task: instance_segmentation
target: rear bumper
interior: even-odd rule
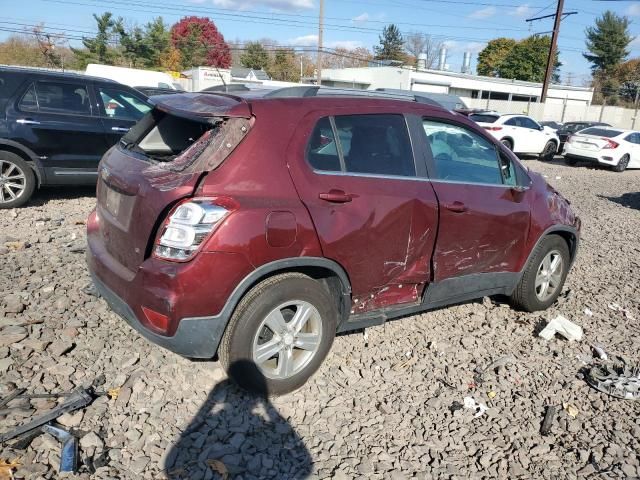
[[[160,346],[183,356],[193,358],[212,358],[215,354],[228,319],[221,316],[217,316],[193,318],[185,318],[180,321],[174,335],[169,337],[156,334],[144,326],[138,319],[129,305],[104,284],[92,271],[91,274],[94,285],[113,311],[125,320],[131,327],[148,340]]]
[[[564,157],[574,160],[587,163],[597,164],[611,166],[616,166],[619,162],[621,157],[616,156],[602,155],[598,155],[596,154],[592,155],[580,153],[580,154],[565,150],[564,153]]]

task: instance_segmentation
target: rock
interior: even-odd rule
[[[4,297],[4,308],[5,312],[10,313],[21,313],[25,310],[25,306],[22,299],[19,295],[15,294],[9,294]]]
[[[8,326],[0,331],[0,347],[8,346],[18,342],[22,340],[27,337],[28,333],[25,327],[17,326]]]
[[[84,413],[82,410],[78,410],[78,411],[70,413],[66,413],[57,418],[57,422],[66,427],[78,427],[82,421]]]
[[[144,457],[139,457],[131,463],[131,464],[129,469],[133,472],[137,474],[141,474],[149,463],[150,461],[149,457],[148,457],[142,456]]]
[[[374,469],[372,464],[369,460],[365,458],[359,463],[357,467],[357,471],[362,475],[369,475],[373,473]]]
[[[47,349],[50,354],[55,357],[60,357],[70,352],[75,346],[75,344],[69,341],[64,340],[60,340],[51,344]]]
[[[79,442],[80,446],[84,449],[94,448],[100,450],[104,449],[104,443],[102,439],[98,435],[93,432],[89,432],[81,438]]]

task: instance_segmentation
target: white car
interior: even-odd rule
[[[564,145],[564,152],[565,162],[571,166],[581,161],[611,166],[614,171],[621,172],[628,168],[640,168],[640,132],[609,127],[596,126],[584,129],[570,136]]]
[[[485,129],[508,148],[517,154],[538,154],[542,160],[552,160],[558,149],[560,143],[558,137],[553,129],[542,126],[526,115],[486,113],[469,114],[469,118]]]

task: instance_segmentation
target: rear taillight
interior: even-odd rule
[[[486,130],[491,131],[498,131],[502,130],[502,127],[500,126],[495,126],[491,127],[484,127]]]
[[[215,203],[213,199],[205,198],[193,198],[180,204],[170,214],[162,226],[161,233],[157,239],[154,248],[154,256],[168,260],[181,261],[190,260],[204,241],[228,214],[230,210]]]
[[[603,138],[603,140],[607,141],[607,144],[601,148],[605,149],[614,149],[618,147],[619,145],[619,143],[607,138]]]

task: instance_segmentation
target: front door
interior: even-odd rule
[[[102,126],[98,118],[93,116],[89,90],[85,82],[79,80],[65,79],[53,81],[37,81],[29,85],[16,103],[8,109],[7,122],[11,137],[28,147],[40,157],[48,183],[73,183],[85,179],[95,182],[98,162],[105,151]]]
[[[296,137],[305,139],[290,150],[289,165],[298,192],[313,220],[324,255],[342,265],[351,279],[355,314],[393,304],[415,302],[419,300],[423,288],[430,275],[430,261],[437,228],[437,201],[429,183],[424,177],[424,164],[417,169],[405,116],[398,114],[348,114],[332,117],[315,113],[306,118],[300,128],[309,133]]]
[[[518,187],[518,183],[526,184],[526,174],[489,140],[464,126],[435,119],[424,119],[423,126],[431,149],[430,174],[440,205],[440,224],[433,262],[435,283],[456,278],[461,279],[456,285],[458,290],[450,292],[452,296],[484,289],[510,279],[509,273],[519,272],[529,228],[530,211],[528,193],[525,188]]]

